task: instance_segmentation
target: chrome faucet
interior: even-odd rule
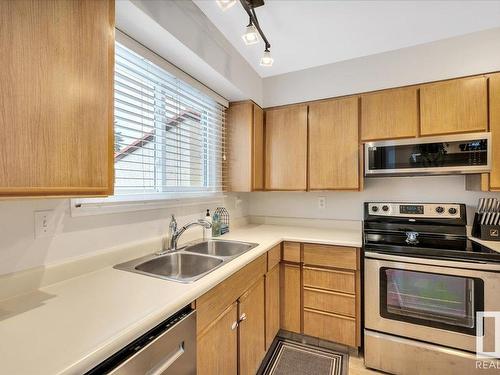
[[[169,234],[168,247],[160,252],[156,254],[161,255],[166,253],[172,252],[177,250],[177,244],[178,240],[183,233],[189,228],[193,226],[201,226],[206,229],[210,229],[213,225],[211,223],[203,219],[198,220],[187,224],[183,226],[179,229],[177,229],[177,222],[174,215],[172,215],[171,220],[169,226]]]

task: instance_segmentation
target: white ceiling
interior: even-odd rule
[[[241,38],[249,18],[239,3],[225,12],[221,11],[214,0],[193,0],[197,5],[243,56],[262,78],[359,57],[407,47],[500,26],[500,1],[369,1],[267,0],[263,7],[255,8],[262,29],[272,45],[271,50],[274,61],[273,67],[261,67],[259,63],[264,47],[262,40],[258,45],[246,46]]]

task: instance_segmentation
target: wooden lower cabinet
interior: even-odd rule
[[[281,328],[288,331],[299,333],[301,332],[301,270],[299,265],[283,263],[281,271],[282,272],[281,279]]]
[[[284,242],[283,247],[283,261],[281,265],[281,298],[280,302],[281,314],[281,329],[327,340],[353,347],[359,347],[361,343],[361,328],[360,249],[353,247],[290,242]]]
[[[304,269],[303,284],[305,287],[309,287],[354,294],[356,287],[356,279],[354,271],[342,270],[336,270],[317,268],[309,267],[305,266]]]
[[[265,354],[265,307],[264,284],[264,279],[262,276],[239,300],[239,375],[255,375]]]
[[[197,373],[200,375],[232,375],[237,374],[238,366],[238,332],[237,334],[238,307],[236,301],[227,309],[210,325],[200,334],[198,334],[197,343]]]
[[[341,293],[332,291],[316,289],[304,287],[304,307],[322,311],[325,311],[344,315],[354,317],[356,316],[356,296],[351,294]]]
[[[207,292],[196,300],[197,320],[197,374],[202,375],[238,374],[243,375],[256,373],[266,352],[265,339],[265,279],[267,259],[268,255],[264,254]]]
[[[280,328],[280,266],[278,264],[265,275],[265,295],[266,317],[265,333],[266,339],[266,350],[269,348]]]
[[[345,316],[326,312],[313,310],[305,308],[304,311],[304,334],[331,341],[353,347],[359,346],[357,343],[356,322],[355,318]]]

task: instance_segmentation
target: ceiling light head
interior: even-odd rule
[[[268,48],[265,49],[264,54],[260,61],[260,65],[266,67],[271,67],[273,64],[274,60],[271,56],[270,52]]]
[[[246,28],[246,32],[245,33],[242,37],[246,45],[250,45],[255,44],[259,42],[258,32],[256,28],[253,24],[250,23]]]
[[[219,7],[222,11],[226,11],[227,10],[236,4],[236,0],[216,0],[217,3]]]

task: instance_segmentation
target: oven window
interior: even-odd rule
[[[380,272],[381,284],[381,315],[387,318],[441,328],[475,335],[476,322],[475,321],[476,311],[482,311],[484,303],[483,297],[484,293],[483,281],[481,279],[389,268],[381,268]]]

